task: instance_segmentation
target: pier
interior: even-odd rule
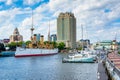
[[[98,60],[98,69],[97,76],[97,80],[109,80],[109,79],[105,66],[105,64],[106,52],[102,51],[99,51]]]
[[[108,75],[107,75],[105,67],[103,63],[101,61],[98,65],[98,71],[97,75],[98,73],[97,77],[98,75],[98,80],[108,80]]]
[[[105,52],[104,57],[104,59],[100,58],[99,59],[98,67],[98,71],[97,76],[98,76],[98,80],[120,80],[120,56],[117,51],[114,51],[110,53],[107,53],[107,57]],[[102,56],[98,56],[100,57]]]
[[[118,51],[114,51],[114,52],[108,54],[108,55],[105,62],[105,66],[109,76],[111,80],[120,80],[120,55],[116,52]]]

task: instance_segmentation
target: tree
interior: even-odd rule
[[[48,41],[44,41],[44,43],[45,45],[49,43]]]
[[[0,52],[3,51],[5,51],[5,48],[3,43],[0,43]]]
[[[57,48],[57,45],[59,45],[55,42],[51,42],[52,45],[53,43],[53,47],[56,48]]]
[[[65,44],[62,42],[61,41],[58,45],[58,49],[61,50],[63,50],[65,48]]]
[[[30,41],[26,41],[25,44],[28,45],[32,42]]]
[[[117,53],[120,54],[120,51]]]
[[[8,44],[5,46],[10,48],[10,50],[15,50],[17,45],[17,43],[16,42],[12,42]]]
[[[81,45],[78,49],[77,47],[78,50],[82,50],[82,46]]]
[[[30,41],[26,41],[25,44],[27,45],[32,42]]]
[[[25,43],[22,41],[15,43],[18,45],[16,46],[21,46]]]

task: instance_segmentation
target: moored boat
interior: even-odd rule
[[[33,10],[32,13],[32,26],[30,30],[31,30],[31,40],[29,44],[28,42],[28,44],[24,46],[24,48],[17,47],[15,54],[15,57],[21,57],[36,56],[40,56],[53,55],[58,53],[58,48],[55,48],[53,44],[51,43],[50,38],[50,27],[49,25],[48,37],[48,41],[46,42],[44,42],[44,37],[42,34],[39,38],[39,40],[37,40],[37,34],[33,34],[34,29],[33,24]]]
[[[43,49],[35,48],[37,49],[33,48],[23,48],[17,47],[15,54],[15,57],[22,57],[35,56],[42,56],[53,55],[58,53],[58,49],[57,48],[55,49]]]
[[[71,56],[68,56],[68,58],[63,58],[62,62],[65,63],[67,62],[72,63],[94,63],[94,58],[88,54],[80,54],[78,53]]]

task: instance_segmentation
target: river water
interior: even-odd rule
[[[32,57],[23,57],[19,58],[11,57],[0,57],[0,80],[97,80],[97,72],[98,64],[96,63],[62,63],[62,58],[67,55],[65,54],[64,54],[58,53],[60,54],[50,56],[46,56]]]

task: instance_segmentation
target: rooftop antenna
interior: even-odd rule
[[[34,32],[33,23],[33,9],[32,11],[32,25],[30,31],[31,29],[31,38],[33,35],[33,30]]]

